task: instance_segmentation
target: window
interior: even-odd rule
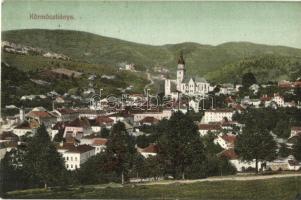
[[[69,167],[68,163],[66,166],[67,170]]]
[[[73,165],[71,163],[71,168],[73,168]]]
[[[69,159],[68,155],[66,158],[67,162]]]

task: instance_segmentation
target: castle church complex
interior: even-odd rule
[[[167,95],[176,96],[178,92],[182,93],[183,94],[191,96],[195,96],[199,95],[202,96],[207,94],[210,90],[210,85],[204,78],[194,77],[188,77],[186,74],[186,70],[185,61],[183,57],[183,56],[182,52],[178,60],[177,74],[176,79],[176,80],[169,79],[165,79],[165,95]]]

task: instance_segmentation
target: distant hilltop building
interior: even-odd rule
[[[186,95],[192,96],[199,95],[203,95],[207,94],[210,90],[210,85],[204,78],[194,77],[190,77],[186,76],[186,72],[185,61],[183,57],[183,56],[182,52],[178,60],[177,75],[177,80],[165,79],[165,95],[167,95],[176,96],[178,91]]]

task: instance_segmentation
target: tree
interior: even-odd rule
[[[238,135],[237,138],[235,145],[235,150],[241,159],[247,161],[251,161],[255,160],[256,166],[256,173],[258,173],[258,162],[261,161],[270,161],[276,158],[276,151],[277,145],[272,136],[267,129],[261,127],[256,124],[252,124],[254,125],[249,125],[244,128],[242,134]]]
[[[43,124],[37,129],[37,133],[32,137],[27,146],[27,150],[24,156],[24,166],[25,170],[29,172],[31,177],[36,178],[42,183],[43,183],[45,188],[47,188],[49,184],[55,185],[56,184],[62,183],[61,177],[62,177],[65,170],[64,162],[61,156],[57,151],[54,145],[50,140],[50,138],[46,130],[46,128]]]
[[[278,154],[280,157],[285,158],[289,156],[291,152],[290,151],[290,150],[285,143],[281,143],[280,146],[278,153]]]
[[[127,178],[127,176],[133,164],[134,154],[135,156],[136,151],[133,138],[127,133],[124,123],[120,122],[117,122],[112,128],[110,136],[109,135],[106,151],[106,153],[108,157],[108,163],[117,174],[121,176],[121,181],[123,185],[124,183]]]
[[[161,175],[162,177],[163,172],[163,168],[157,156],[151,156],[147,158],[146,158],[143,163],[143,168],[142,177],[151,177],[155,179],[158,179]]]
[[[252,85],[257,83],[257,81],[253,73],[249,72],[244,74],[243,73],[242,80],[242,84],[244,88],[248,88]]]
[[[203,157],[203,145],[198,133],[197,126],[193,122],[190,117],[180,112],[175,112],[168,121],[163,121],[164,127],[159,124],[162,130],[161,135],[159,139],[159,154],[158,152],[159,159],[165,169],[165,173],[172,174],[175,179],[181,178],[185,179],[185,173],[191,165],[202,165]],[[199,161],[196,163],[194,162]]]
[[[276,126],[273,131],[278,137],[284,138],[288,138],[290,135],[290,128],[288,120],[279,120],[276,125]]]
[[[103,127],[100,132],[100,136],[104,138],[108,138],[110,134],[110,130],[104,127]]]
[[[293,146],[292,148],[292,152],[296,160],[298,160],[300,163],[301,159],[301,138],[300,135],[297,139],[297,140]]]

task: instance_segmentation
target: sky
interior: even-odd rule
[[[195,42],[203,44],[217,45],[223,43],[233,41],[247,41],[257,43],[273,45],[280,45],[301,48],[301,2],[136,2],[66,1],[24,1],[6,0],[2,5],[2,30],[27,29],[35,28],[46,29],[59,29],[78,30],[140,43],[155,45],[172,44],[184,42]],[[59,14],[73,16],[73,20],[30,19],[30,14],[43,15],[52,15]]]

